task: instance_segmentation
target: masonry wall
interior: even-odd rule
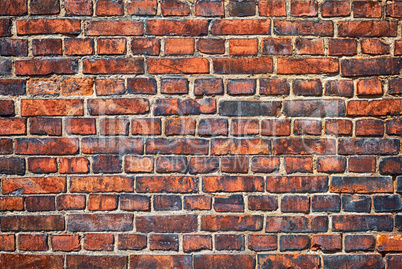
[[[0,231],[0,268],[346,268],[402,268],[402,216],[401,212],[402,172],[401,140],[402,128],[402,57],[401,21],[402,1],[349,1],[161,0],[0,0]]]

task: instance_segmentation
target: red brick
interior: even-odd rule
[[[0,135],[4,136],[13,135],[21,135],[26,134],[26,130],[27,128],[26,123],[26,119],[22,118],[9,118],[11,119],[5,118],[1,118],[0,121]]]
[[[167,119],[165,122],[165,134],[166,136],[179,135],[194,135],[195,133],[196,124],[195,119],[187,118],[175,118],[173,119]]]
[[[345,17],[350,15],[350,5],[349,1],[325,1],[321,6],[321,12],[323,17]]]
[[[74,59],[66,58],[37,59],[33,58],[34,59],[22,60],[18,60],[15,62],[16,74],[20,76],[28,76],[26,75],[40,76],[56,74],[61,75],[66,74],[76,74],[78,71],[78,61]],[[36,68],[41,65],[40,69]]]
[[[341,201],[340,196],[336,195],[314,195],[311,200],[312,206],[312,211],[315,212],[339,212],[341,207]]]
[[[209,73],[209,62],[204,58],[161,58],[156,59],[147,59],[148,72],[151,74],[198,74]]]
[[[15,111],[14,105],[14,101],[12,100],[0,100],[0,116],[10,116],[14,115]]]
[[[178,235],[174,234],[152,234],[148,237],[150,237],[149,242],[150,246],[150,250],[173,251],[178,251],[179,249],[179,240]]]
[[[96,3],[96,8],[95,12],[97,16],[105,16],[124,15],[124,4],[123,0],[97,0]]]
[[[349,56],[356,55],[357,53],[357,41],[353,39],[330,39],[328,43],[328,55],[333,56]]]
[[[197,217],[194,215],[150,215],[146,216],[136,216],[136,230],[139,232],[148,232],[171,233],[183,233],[194,232],[197,227]]]
[[[34,39],[32,42],[32,48],[33,54],[34,56],[55,55],[61,55],[62,53],[62,40],[60,39]]]
[[[157,90],[156,80],[153,78],[128,78],[127,83],[127,91],[128,93],[141,94],[156,94]]]
[[[284,164],[287,174],[295,173],[299,172],[304,173],[312,173],[313,171],[313,161],[311,157],[285,157],[284,160]]]
[[[116,210],[118,205],[118,196],[114,195],[104,195],[92,194],[89,196],[88,203],[88,210],[93,211],[109,211]]]
[[[86,199],[84,195],[76,195],[64,194],[59,196],[58,195],[56,202],[57,206],[57,210],[81,210],[85,209],[86,203]]]
[[[249,1],[230,0],[227,6],[229,12],[229,16],[238,17],[255,16],[256,14],[256,2],[247,0]]]
[[[249,210],[257,211],[261,210],[262,211],[274,211],[278,209],[278,199],[274,196],[249,196],[248,199],[248,204]]]
[[[245,119],[232,119],[231,130],[231,134],[234,136],[238,136],[255,135],[259,134],[259,120],[257,119],[249,119],[251,120]]]
[[[0,40],[0,55],[5,56],[28,56],[28,44],[27,40],[17,39],[4,39]],[[61,47],[60,50],[61,52]]]
[[[84,112],[83,111],[83,100],[75,99],[25,99],[21,101],[21,116],[58,116],[73,115],[82,116]]]
[[[380,79],[378,78],[374,78],[370,79],[359,79],[357,82],[357,95],[362,96],[382,95],[383,94],[382,83]]]
[[[29,211],[54,211],[55,209],[55,198],[51,196],[30,196],[26,198],[26,210]]]
[[[352,97],[354,92],[354,85],[352,80],[329,80],[325,82],[325,95],[332,96],[337,96]]]
[[[162,15],[165,16],[186,16],[190,14],[190,8],[188,3],[186,2],[182,2],[178,0],[162,0],[161,3],[161,7]]]
[[[212,250],[212,239],[211,235],[184,235],[183,238],[183,251],[186,252],[193,252],[205,250]]]
[[[261,79],[260,80],[260,94],[263,95],[288,95],[290,91],[290,89],[289,84],[288,84],[286,79],[272,78],[263,78]]]
[[[187,169],[187,161],[186,157],[174,156],[158,156],[156,160],[156,171],[159,173],[172,173],[176,172],[181,173],[185,173]]]
[[[22,197],[3,196],[2,196],[0,199],[0,211],[22,211],[24,208],[24,198]]]
[[[270,141],[263,139],[254,138],[246,139],[217,138],[213,138],[211,142],[211,153],[214,155],[221,155],[232,154],[245,155],[252,154],[250,155],[265,154],[270,154],[271,150]]]
[[[345,238],[345,251],[349,252],[354,251],[367,251],[374,250],[376,241],[375,237],[372,235],[346,235]]]
[[[18,245],[19,249],[25,251],[46,251],[49,249],[47,241],[47,235],[45,234],[20,234],[18,240],[19,238],[19,242]]]
[[[97,44],[97,48],[99,56],[100,55],[108,54],[113,55],[121,55],[126,53],[126,39],[122,38],[118,38],[110,39],[105,38],[103,39],[98,39]]]
[[[16,232],[21,231],[61,231],[65,230],[65,221],[64,216],[60,215],[7,215],[1,217],[0,224],[3,232],[12,231]]]
[[[322,95],[323,91],[323,88],[320,80],[318,79],[295,79],[297,80],[293,80],[293,92],[295,95],[310,96],[317,96]]]
[[[2,37],[6,37],[11,36],[11,29],[12,23],[11,19],[0,19],[0,36]],[[2,10],[4,10],[3,8]]]
[[[155,0],[130,0],[126,2],[126,4],[127,10],[130,15],[137,15],[141,16],[150,15],[156,15],[157,9],[157,1]]]
[[[274,33],[278,35],[304,35],[327,36],[333,36],[334,29],[332,21],[327,21],[319,20],[315,21],[309,20],[274,20]]]
[[[353,3],[353,7],[354,17],[357,18],[381,18],[382,14],[382,6],[381,2],[375,1],[354,1]]]
[[[132,124],[132,133],[133,135],[137,135],[139,134],[144,135],[161,134],[161,120],[157,118],[136,118],[138,119],[133,119]]]
[[[151,205],[150,196],[140,195],[124,194],[120,196],[120,207],[122,210],[131,211],[150,211]]]
[[[15,249],[15,235],[9,234],[2,234],[4,235],[0,235],[0,239],[2,243],[1,247],[0,245],[0,250],[3,251],[14,251]]]
[[[327,119],[325,125],[325,130],[326,134],[343,135],[351,135],[352,133],[352,121],[348,120],[336,119]]]
[[[168,55],[180,55],[193,54],[195,49],[195,40],[191,38],[169,38],[165,40],[165,54]]]
[[[257,251],[265,251],[276,250],[277,248],[277,236],[273,235],[266,235],[254,234],[256,235],[251,234],[249,235],[248,236],[248,247],[250,250]]]
[[[68,251],[66,252],[75,251],[79,251],[81,248],[79,235],[52,235],[51,240],[52,247],[53,251]]]
[[[91,115],[130,115],[145,114],[149,112],[149,100],[142,98],[124,98],[120,99],[94,99],[88,100],[88,109]]]
[[[152,19],[147,21],[146,27],[148,35],[155,35],[159,36],[168,35],[173,36],[171,35],[180,36],[199,36],[206,35],[208,31],[208,20],[172,20]]]
[[[100,20],[98,21],[90,21],[86,26],[86,35],[91,36],[102,36],[106,35],[111,36],[117,35],[130,36],[137,36],[145,34],[143,28],[143,23],[138,21],[124,20]]]
[[[393,191],[392,179],[389,177],[371,176],[373,177],[365,176],[367,177],[351,176],[334,176],[331,181],[330,192],[347,193],[384,193]]]
[[[119,231],[119,232],[130,231],[133,229],[133,221],[134,217],[133,214],[124,214],[120,213],[110,214],[100,214],[73,214],[69,215],[67,225],[68,231],[73,232],[84,232]]]
[[[256,39],[229,39],[229,54],[232,55],[256,55],[258,52],[258,40]]]
[[[202,136],[213,136],[222,135],[227,136],[228,132],[228,121],[225,119],[212,119],[207,118],[209,119],[200,119],[198,127],[198,134]]]
[[[0,139],[0,154],[11,154],[13,151],[13,144],[12,139],[5,138],[1,138],[3,139]]]
[[[3,190],[3,194],[15,193],[28,194],[36,194],[55,193],[66,192],[66,181],[65,177],[29,177],[27,178],[11,178],[3,179],[2,182]]]
[[[67,17],[68,16],[85,16],[92,15],[93,11],[93,4],[91,0],[65,0],[64,3],[65,8]]]
[[[286,16],[286,2],[281,0],[277,1],[267,1],[261,0],[263,1],[258,1],[259,13],[260,16],[266,16],[271,17],[269,16],[276,17],[282,17]]]
[[[124,80],[122,79],[97,79],[95,82],[95,87],[96,93],[98,96],[109,95],[117,95],[124,94],[125,92]]]
[[[85,234],[84,241],[84,249],[88,250],[97,251],[112,251],[114,247],[114,238],[113,234],[88,233],[90,234]]]
[[[134,255],[130,261],[130,269],[141,268],[149,268],[153,266],[157,268],[164,267],[162,266],[170,265],[174,266],[178,268],[192,268],[192,255]]]
[[[259,192],[263,191],[264,187],[263,177],[259,176],[203,176],[203,188],[204,192],[212,193],[213,192]]]
[[[348,116],[376,116],[395,115],[399,115],[402,113],[401,109],[402,99],[385,99],[383,100],[354,100],[348,102],[347,111]]]
[[[15,153],[23,155],[67,155],[76,154],[78,151],[78,140],[74,138],[18,138],[15,142]]]
[[[327,191],[328,187],[328,177],[324,176],[268,176],[266,184],[267,188],[267,191],[275,193],[295,193],[310,192],[310,193]]]
[[[126,256],[114,256],[84,255],[67,255],[66,259],[68,268],[91,268],[96,267],[100,265],[104,268],[111,268],[116,269],[125,267],[127,265],[128,261]]]
[[[96,131],[95,118],[69,118],[67,119],[66,120],[66,131],[68,134],[83,135],[87,135],[96,134]]]
[[[62,134],[62,119],[58,118],[31,118],[30,121],[30,132],[31,134],[42,135],[57,136],[61,136]]]
[[[186,155],[190,154],[195,155],[202,155],[208,153],[209,145],[209,141],[204,139],[182,138],[155,138],[153,139],[147,139],[146,146],[146,152],[150,154],[169,154]]]
[[[341,173],[345,171],[346,165],[346,159],[343,157],[337,156],[331,157],[332,156],[325,157],[327,156],[323,157],[318,157],[317,162],[317,170],[318,172],[331,173]]]
[[[349,171],[352,172],[363,173],[367,173],[371,172],[371,173],[375,172],[376,168],[376,158],[374,157],[366,156],[353,156],[349,158]]]
[[[362,54],[363,53],[373,55],[378,55],[389,54],[390,52],[390,48],[389,44],[384,41],[380,39],[364,39],[360,41],[361,43]]]
[[[212,200],[211,196],[199,195],[194,195],[192,196],[188,196],[184,197],[183,206],[184,209],[187,210],[210,210],[211,208]]]
[[[105,58],[103,59],[87,59],[83,61],[83,73],[86,74],[144,74],[144,63],[143,59],[137,58]]]
[[[293,196],[285,195],[281,200],[281,210],[282,212],[303,213],[309,213],[310,209],[310,202],[309,197],[305,196],[299,196],[291,195]]]
[[[81,31],[81,26],[80,20],[76,19],[49,19],[46,18],[42,19],[22,19],[16,21],[17,33],[19,35],[32,35],[41,34],[39,35],[48,34],[61,34],[78,35]]]
[[[402,16],[402,7],[400,2],[398,1],[394,1],[387,3],[386,10],[386,16],[388,17],[401,18]]]
[[[239,250],[244,250],[244,235],[230,234],[217,234],[215,237],[215,249],[218,250],[236,250],[241,251]]]
[[[286,101],[288,100],[283,101],[283,108],[285,115],[291,116],[308,117],[314,117],[337,116],[341,116],[345,115],[345,111],[346,109],[344,100],[338,99],[334,99],[330,100],[326,99],[319,100],[317,99],[313,100],[309,100],[303,99],[305,100],[292,100]]]
[[[298,54],[302,54],[302,55],[306,54],[313,55],[324,55],[324,43],[322,39],[313,39],[297,38],[295,43]]]
[[[341,37],[387,37],[385,36],[394,37],[397,35],[397,23],[392,21],[339,21],[338,24],[338,35]]]
[[[315,1],[294,1],[292,2],[291,3],[291,13],[290,11],[291,16],[300,17],[313,17],[317,16],[318,12],[318,3]]]
[[[254,156],[251,161],[251,171],[259,173],[266,173],[275,172],[279,170],[279,167],[280,161],[278,157],[270,157],[258,156]]]
[[[103,135],[128,135],[129,120],[127,119],[120,119],[106,118],[102,118],[100,121],[100,134]]]
[[[221,59],[215,58],[217,59],[213,59],[213,64],[214,72],[218,74],[258,74],[273,73],[273,62],[271,58],[219,58]]]
[[[154,203],[153,201],[155,211],[174,211],[181,210],[182,206],[181,200],[180,196],[174,195],[156,195],[158,196],[154,196]]]
[[[211,33],[214,35],[270,35],[271,20],[267,19],[254,20],[250,19],[236,19],[232,20],[214,20],[211,29]]]
[[[357,138],[343,139],[343,138],[338,140],[338,153],[342,155],[368,155],[372,154],[383,155],[394,155],[398,153],[400,148],[399,140],[391,139],[369,138]]]
[[[168,94],[184,94],[188,93],[189,90],[188,81],[189,80],[185,79],[175,78],[177,79],[170,78],[172,79],[162,79],[161,82],[161,93]]]
[[[283,232],[287,233],[314,232],[314,233],[321,232],[326,232],[328,228],[328,218],[325,216],[267,216],[266,223],[266,232],[274,233]]]
[[[285,75],[288,74],[316,74],[337,73],[339,70],[339,64],[337,59],[331,58],[312,58],[296,59],[292,59],[278,58],[277,66],[278,70],[277,73]]]
[[[27,3],[27,1],[23,0],[5,0],[0,3],[0,15],[16,16],[17,15],[26,15],[28,10]]]
[[[368,119],[365,119],[361,120],[357,120],[355,129],[356,128],[355,132],[356,136],[371,136],[369,137],[378,136],[383,136],[384,134],[384,122],[381,120]]]
[[[241,195],[231,195],[229,196],[215,196],[214,208],[216,212],[243,212],[244,210],[244,205],[243,196]]]
[[[70,192],[77,193],[112,192],[132,192],[134,188],[134,182],[133,178],[124,176],[74,176],[70,178],[71,183],[70,186]]]
[[[272,55],[290,55],[293,53],[293,49],[292,40],[289,38],[269,38],[263,40],[262,48],[263,50],[263,54]]]
[[[247,269],[255,268],[256,261],[254,255],[249,255],[245,254],[241,255],[227,254],[214,255],[210,254],[202,254],[194,256],[194,268],[200,269],[203,268],[225,268],[223,267],[235,268],[235,267]]]
[[[269,119],[263,119],[261,125],[261,134],[265,136],[289,136],[290,134],[290,120],[286,119],[275,119],[271,120]]]
[[[0,263],[7,264],[7,268],[18,268],[21,264],[25,264],[33,267],[55,269],[63,267],[64,263],[64,256],[60,255],[41,255],[19,254],[2,254],[0,257]]]
[[[294,122],[294,134],[299,135],[320,135],[321,133],[322,125],[321,121],[317,120],[310,120],[296,119]]]
[[[259,215],[203,215],[201,218],[201,230],[204,231],[258,231],[262,230],[263,224],[263,216]]]
[[[299,251],[304,250],[309,248],[310,242],[310,238],[306,235],[281,235],[280,238],[280,250],[283,251]]]
[[[28,80],[28,90],[30,94],[34,96],[37,95],[59,95],[60,89],[60,80],[58,79],[32,79],[32,78]]]
[[[392,135],[397,135],[402,134],[402,121],[399,119],[391,119],[386,121],[386,128],[387,134]]]
[[[196,44],[197,48],[201,53],[210,54],[224,54],[225,52],[225,40],[223,39],[198,39]]]
[[[195,192],[198,186],[198,182],[197,178],[189,176],[137,176],[136,181],[136,191],[140,193],[148,192],[149,193],[167,192],[176,193],[188,193]]]
[[[283,154],[301,154],[299,155],[317,154],[321,155],[334,154],[335,152],[335,140],[331,139],[299,138],[277,138],[273,140],[273,153],[278,155]]]
[[[118,239],[118,249],[121,250],[140,250],[145,248],[147,244],[147,238],[145,235],[139,234],[119,234]],[[137,255],[133,257],[138,257],[138,255]]]
[[[311,249],[314,250],[322,250],[323,252],[327,252],[340,251],[342,248],[342,239],[340,235],[334,234],[316,234],[318,235],[313,235],[311,239]]]
[[[194,82],[194,94],[198,96],[203,95],[220,95],[224,93],[223,79],[208,78],[204,78],[206,79],[195,79]]]
[[[68,55],[90,55],[94,54],[94,43],[92,39],[84,38],[67,38],[69,39],[64,39],[64,44],[65,54]]]

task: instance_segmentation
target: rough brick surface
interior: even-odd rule
[[[0,268],[341,268],[376,268],[393,269],[402,267],[402,160],[401,146],[402,124],[402,2],[398,0],[35,0],[0,0]]]

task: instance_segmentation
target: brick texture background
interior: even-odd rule
[[[0,0],[0,268],[344,268],[402,268],[402,205],[402,157],[400,145],[402,132],[402,42],[401,33],[402,1],[389,1],[141,0]]]

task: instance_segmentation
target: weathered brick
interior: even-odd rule
[[[399,74],[399,71],[402,65],[402,60],[399,58],[371,58],[373,59],[365,58],[355,58],[351,59],[341,59],[341,75],[347,77],[368,76],[391,75]]]
[[[305,268],[312,268],[316,269],[320,268],[320,256],[316,255],[306,254],[258,254],[258,263],[260,268],[264,268],[268,266],[273,266],[279,268],[288,266],[298,268],[296,267]]]
[[[16,74],[20,76],[28,76],[26,75],[40,76],[56,74],[61,75],[74,74],[78,73],[78,61],[75,59],[65,58],[61,58],[41,59],[33,58],[26,60],[16,60],[15,64]],[[42,66],[39,70],[37,66]]]
[[[78,35],[81,31],[81,21],[77,19],[50,19],[44,18],[42,19],[22,19],[16,21],[17,33],[19,35],[32,35],[57,34],[61,34]]]
[[[66,260],[68,268],[87,268],[96,267],[100,265],[104,268],[111,268],[116,269],[121,268],[127,265],[128,261],[126,256],[109,256],[91,255],[93,256],[87,255],[67,255]]]
[[[244,116],[274,116],[277,114],[280,107],[280,102],[274,101],[221,101],[219,107],[219,114],[223,116],[239,116],[237,117]]]
[[[376,241],[375,237],[372,235],[346,235],[345,238],[345,251],[349,252],[356,251],[367,251],[374,250]]]
[[[49,237],[45,234],[20,234],[18,238],[19,239],[18,246],[20,250],[27,251],[45,251],[49,250],[49,247],[47,242],[48,238]]]
[[[157,59],[153,58],[147,59],[148,73],[153,74],[202,74],[209,73],[209,63],[207,59],[203,58],[159,58]]]
[[[55,193],[66,192],[66,177],[26,177],[24,178],[7,178],[2,180],[3,189],[3,194],[36,194]]]
[[[214,72],[218,74],[258,74],[273,73],[273,63],[272,58],[266,58],[260,57],[262,58],[213,58],[213,64]]]
[[[182,20],[152,19],[147,21],[146,25],[146,29],[148,35],[155,35],[186,36],[203,36],[207,34],[208,30],[208,26],[209,22],[206,20]]]
[[[211,153],[214,155],[220,155],[233,154],[242,155],[253,154],[251,155],[258,154],[271,154],[271,148],[270,141],[266,139],[256,139],[258,138],[244,139],[218,138],[214,138],[211,142]]]
[[[305,58],[301,59],[291,58],[278,58],[277,63],[277,74],[287,75],[294,74],[300,75],[305,74],[325,74],[338,73],[339,69],[339,64],[337,59],[331,58]],[[344,66],[342,66],[342,70],[344,70]]]
[[[183,251],[186,252],[192,252],[206,250],[212,250],[212,237],[209,235],[184,235],[183,238]]]
[[[368,231],[392,231],[393,226],[392,223],[392,215],[333,215],[332,218],[333,231],[350,232],[354,232],[361,231],[359,232]]]
[[[280,232],[291,233],[310,232],[326,232],[328,228],[328,216],[266,216],[266,227],[265,231],[269,233]]]
[[[72,214],[68,216],[67,230],[71,232],[87,232],[110,231],[120,231],[118,232],[127,231],[131,231],[133,228],[133,222],[134,216],[131,214],[123,214]]]
[[[263,226],[263,215],[205,215],[201,217],[201,230],[206,231],[258,231],[262,230]]]
[[[171,265],[178,268],[186,269],[190,269],[192,266],[192,255],[134,255],[130,260],[130,269],[139,268],[148,268],[152,266],[161,267],[168,265]]]
[[[196,215],[150,215],[146,216],[136,216],[136,230],[140,232],[148,232],[171,233],[187,233],[196,231],[198,221]]]
[[[204,139],[188,138],[156,138],[152,139],[147,139],[146,144],[146,153],[151,154],[170,154],[189,155],[187,154],[196,155],[207,154],[209,150],[209,141]]]
[[[82,193],[105,192],[130,192],[134,190],[134,179],[130,177],[122,176],[74,176],[69,180],[71,181],[70,186],[70,191],[76,193]]]
[[[254,20],[250,19],[236,19],[232,20],[213,20],[211,28],[211,33],[214,35],[270,35],[271,20],[267,19]]]
[[[275,20],[273,29],[275,34],[280,35],[302,35],[329,36],[333,36],[334,29],[333,22],[329,21],[317,20],[316,21],[310,20]]]
[[[391,139],[369,138],[342,138],[338,140],[338,153],[342,155],[368,155],[372,154],[381,155],[394,155],[398,153],[400,148],[399,140]]]
[[[325,268],[332,269],[337,268],[341,269],[345,269],[351,266],[358,268],[384,268],[384,263],[381,255],[375,254],[368,254],[364,255],[325,255],[323,258]]]
[[[118,35],[129,36],[137,36],[145,34],[143,28],[143,23],[138,21],[124,20],[98,20],[94,21],[90,20],[86,25],[86,35],[91,36],[101,36],[105,35],[110,36]]]
[[[12,231],[18,232],[19,231],[61,231],[65,229],[65,220],[63,215],[9,215],[0,217],[0,225],[3,232]]]
[[[338,24],[338,35],[341,37],[384,37],[388,36],[392,37],[396,36],[397,32],[397,23],[393,21],[339,21]]]
[[[142,192],[155,193],[162,192],[183,193],[187,193],[196,192],[198,185],[198,180],[196,177],[188,176],[137,176],[136,181],[136,191],[142,193]]]
[[[97,251],[112,251],[114,246],[114,236],[111,234],[89,233],[91,234],[85,234],[84,241],[84,249],[88,250]]]
[[[206,192],[259,192],[263,191],[264,187],[264,179],[260,176],[203,176],[203,190]]]
[[[269,192],[278,193],[299,193],[307,192],[311,193],[318,192],[323,192],[327,191],[328,187],[328,177],[324,176],[268,176],[266,179],[267,189]]]
[[[145,235],[139,234],[119,234],[118,237],[118,249],[121,250],[140,250],[145,248],[147,244],[147,238]],[[134,257],[138,257],[137,255]]]

